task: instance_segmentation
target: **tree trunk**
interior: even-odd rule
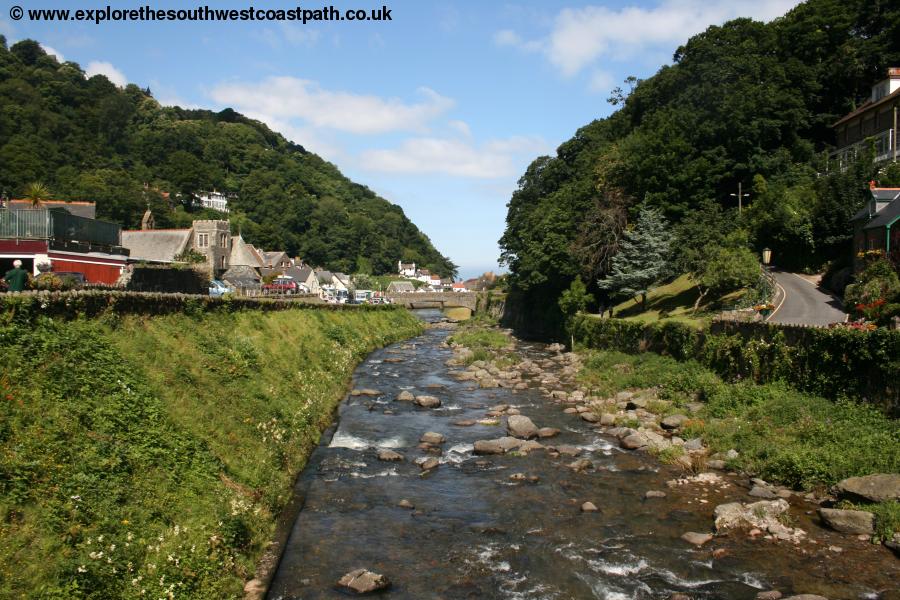
[[[647,310],[647,293],[645,292],[641,294],[641,300],[642,310],[645,311]]]
[[[699,292],[699,295],[693,306],[693,310],[692,314],[696,314],[697,310],[698,310],[699,306],[706,295],[708,294],[709,290],[703,291],[701,287],[698,284],[697,288]]]

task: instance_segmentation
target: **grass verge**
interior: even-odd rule
[[[780,382],[763,385],[742,382],[733,384],[724,382],[714,373],[693,361],[682,362],[652,353],[633,355],[610,351],[595,351],[588,354],[580,379],[594,393],[607,396],[624,389],[657,387],[661,398],[671,400],[678,406],[692,400],[703,400],[704,406],[692,419],[683,435],[700,436],[713,452],[724,452],[734,447],[740,454],[734,466],[753,474],[800,489],[809,489],[831,485],[846,477],[883,472],[892,473],[900,472],[900,428],[897,423],[873,407],[851,401],[835,402],[821,397],[799,392]]]
[[[294,479],[326,426],[357,362],[372,348],[416,334],[422,325],[408,311],[324,311],[312,309],[266,313],[256,312],[61,322],[41,319],[32,325],[9,324],[0,330],[0,598],[114,598],[163,597],[216,598],[238,597],[273,531],[275,518],[290,496]]]

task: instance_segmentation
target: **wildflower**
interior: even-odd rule
[[[124,525],[128,525],[129,523],[130,522],[126,519],[124,519],[120,522]]]
[[[86,567],[84,565],[80,565],[77,569],[77,572],[80,573],[86,573],[87,571]]]

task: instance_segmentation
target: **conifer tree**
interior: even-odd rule
[[[598,286],[602,289],[610,290],[614,295],[635,297],[640,295],[642,308],[646,310],[647,294],[668,272],[672,235],[670,226],[659,209],[644,206],[641,210],[638,220],[634,228],[625,233],[617,254],[612,258],[610,276],[598,281]]]

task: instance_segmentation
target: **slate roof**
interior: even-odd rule
[[[264,266],[269,267],[274,267],[282,262],[282,257],[290,260],[286,253],[282,251],[277,251],[265,252],[261,252],[261,253],[264,264]]]
[[[94,219],[96,218],[96,204],[92,202],[84,202],[74,201],[70,202],[61,200],[46,200],[41,202],[37,208],[46,209],[63,208],[71,214],[76,216]],[[14,209],[29,209],[33,208],[32,201],[25,199],[14,199],[9,202],[9,208]]]
[[[239,287],[259,287],[260,283],[260,276],[253,267],[246,265],[233,265],[222,275],[221,279],[232,286]]]
[[[900,217],[900,200],[895,200],[889,204],[875,215],[873,219],[864,226],[864,229],[877,229],[890,225]]]
[[[176,256],[180,254],[190,247],[192,229],[157,229],[155,230],[130,230],[121,232],[122,246],[129,249],[131,259],[139,261],[164,262],[173,262]]]
[[[387,287],[387,292],[398,292],[403,293],[410,292],[414,292],[415,290],[414,286],[410,282],[404,281],[391,281]]]
[[[889,102],[893,99],[900,98],[900,88],[892,93],[881,98],[874,102],[868,100],[857,109],[846,115],[833,124],[832,127],[835,127],[868,111],[875,107]]]
[[[303,282],[308,281],[311,275],[315,275],[314,271],[311,267],[307,266],[300,267],[293,267],[287,271],[296,272],[295,278]]]
[[[263,266],[263,263],[255,249],[252,245],[246,243],[241,236],[236,236],[233,240],[232,246],[229,258],[229,264],[233,266],[237,265],[244,266],[248,266],[258,268]]]
[[[330,271],[323,270],[315,272],[320,283],[325,284],[331,284],[332,282],[333,275]]]

